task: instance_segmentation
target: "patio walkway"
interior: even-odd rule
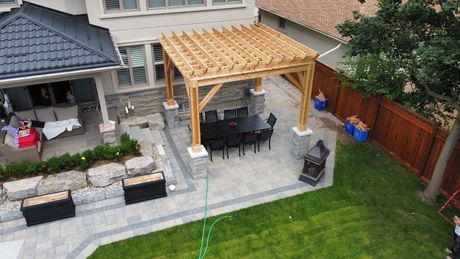
[[[89,255],[100,245],[201,219],[203,215],[205,188],[205,180],[192,180],[185,147],[190,146],[190,134],[186,126],[165,131],[163,135],[166,145],[166,151],[171,161],[178,182],[176,191],[168,194],[167,198],[158,199],[126,206],[122,197],[115,198],[76,207],[76,217],[26,228],[24,219],[7,222],[0,225],[0,241],[25,240],[19,258],[84,258]],[[265,145],[261,145],[261,151],[256,154],[249,148],[245,156],[239,157],[236,149],[230,152],[230,159],[222,160],[217,151],[209,167],[209,202],[208,215],[212,216],[299,194],[332,185],[333,169],[335,154],[336,130],[339,123],[332,115],[311,110],[309,124],[314,133],[312,141],[312,145],[320,138],[324,140],[327,147],[331,149],[331,154],[326,163],[326,178],[314,188],[297,180],[304,161],[293,159],[289,153],[292,134],[291,128],[295,125],[298,109],[298,95],[295,88],[277,76],[264,81],[266,92],[266,113],[262,117],[268,117],[269,112],[273,112],[278,118],[272,141],[272,151]]]

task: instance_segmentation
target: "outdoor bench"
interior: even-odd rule
[[[122,184],[124,192],[125,204],[130,204],[134,203],[167,196],[166,191],[164,174],[161,172],[157,173],[129,178],[123,179]]]
[[[70,190],[66,190],[68,191],[64,191],[48,194],[42,195],[22,200],[21,206],[20,210],[21,210],[28,226],[30,226],[65,218],[74,217],[75,215],[75,205],[74,205]]]

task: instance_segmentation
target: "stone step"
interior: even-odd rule
[[[151,130],[151,135],[153,138],[153,143],[156,145],[165,145],[165,144],[162,137],[160,132],[158,131],[160,130]]]
[[[127,133],[129,136],[130,134],[130,129],[128,125],[124,124],[119,124],[119,126],[120,134]]]
[[[149,128],[143,128],[142,130],[141,128],[141,132],[143,139],[147,142],[148,142],[152,144],[154,143],[154,141],[153,137]]]
[[[130,128],[130,134],[131,138],[136,139],[134,140],[142,141],[143,139],[143,138],[140,128],[137,126],[133,126],[131,127]]]

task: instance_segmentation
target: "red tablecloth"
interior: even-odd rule
[[[37,146],[37,142],[40,140],[40,136],[37,131],[33,128],[31,128],[30,131],[30,135],[25,137],[19,138],[18,140],[19,144],[19,148],[24,148],[33,146]]]

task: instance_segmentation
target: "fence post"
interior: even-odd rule
[[[373,139],[373,134],[374,130],[373,130],[376,124],[377,119],[380,111],[382,97],[383,96],[379,95],[377,97],[377,108],[374,116],[373,119],[372,123],[370,124],[372,128],[371,127],[371,131],[369,135],[369,139]]]

